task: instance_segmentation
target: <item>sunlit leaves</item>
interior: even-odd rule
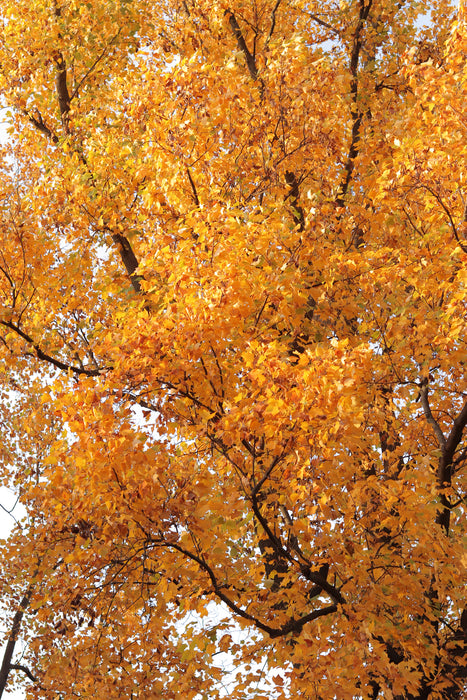
[[[2,482],[15,484],[28,515],[5,548],[3,576],[12,611],[31,585],[30,611],[22,629],[35,679],[30,697],[254,698],[461,698],[463,532],[465,515],[466,335],[465,28],[445,2],[288,2],[236,3],[69,0],[61,2],[4,3],[0,64],[1,100],[10,111],[10,135],[2,154],[0,242]],[[433,10],[430,27],[417,28],[418,13]]]

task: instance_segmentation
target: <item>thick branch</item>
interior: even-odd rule
[[[451,465],[456,450],[462,437],[463,431],[467,424],[467,401],[461,411],[455,420],[453,427],[445,443],[445,454],[448,461]]]
[[[70,133],[69,126],[69,115],[71,103],[71,98],[68,90],[67,81],[67,70],[65,61],[61,53],[57,52],[55,57],[55,61],[57,69],[56,80],[56,89],[62,123],[67,135]],[[128,238],[122,234],[112,232],[111,228],[105,227],[111,233],[112,239],[117,246],[123,263],[128,274],[132,285],[137,295],[142,293],[141,283],[142,277],[134,273],[138,266],[138,262]],[[59,142],[58,137],[44,123],[40,114],[35,117],[31,115],[27,112],[23,112],[27,117],[33,126],[55,144]],[[75,148],[72,152],[77,153],[80,161],[89,169],[84,154]],[[90,173],[92,179],[94,180],[93,174]]]
[[[340,207],[344,207],[344,203],[350,184],[354,168],[356,158],[359,152],[360,130],[363,118],[363,113],[356,111],[352,111],[352,117],[353,119],[350,144],[346,162],[344,168],[344,176],[339,190],[339,194],[336,200],[336,204]]]
[[[438,485],[440,489],[444,489],[452,484],[453,462],[455,452],[462,438],[464,428],[467,424],[467,402],[457,417],[447,439],[438,464]],[[441,493],[440,499],[442,506],[442,510],[438,513],[437,522],[444,530],[446,534],[449,534],[450,521],[452,505],[445,493]]]
[[[362,46],[362,32],[369,15],[373,0],[368,0],[368,4],[365,4],[365,0],[360,0],[360,9],[359,18],[354,35],[349,67],[351,76],[350,89],[352,104],[351,114],[352,122],[351,138],[346,162],[344,168],[344,174],[336,201],[337,206],[343,207],[346,196],[351,182],[355,161],[359,151],[360,131],[363,118],[363,112],[358,106],[358,70],[359,62]]]
[[[420,396],[423,409],[426,420],[431,425],[436,436],[441,450],[441,455],[438,462],[438,471],[437,476],[438,484],[438,488],[442,490],[451,485],[452,480],[454,456],[462,438],[464,429],[467,424],[467,401],[455,420],[452,428],[447,438],[445,436],[440,426],[432,414],[428,396],[428,379],[424,379],[420,385]],[[442,505],[442,509],[438,515],[437,521],[443,528],[448,535],[449,530],[451,505],[446,495],[441,493],[440,500]]]
[[[0,698],[1,698],[6,687],[9,673],[13,667],[11,663],[20,630],[23,617],[26,609],[28,608],[33,590],[33,584],[31,584],[27,590],[20,603],[19,607],[14,616],[13,622],[5,650],[2,663],[0,670]]]
[[[69,134],[69,115],[71,104],[71,100],[67,84],[67,70],[66,63],[60,51],[55,57],[56,71],[56,79],[55,83],[61,118],[62,123],[66,134]]]
[[[130,279],[132,286],[137,294],[142,294],[142,289],[141,284],[142,276],[135,273],[139,263],[128,239],[128,238],[119,233],[112,233],[112,239],[117,246],[123,263]]]
[[[436,436],[440,447],[443,451],[445,450],[446,440],[444,435],[438,423],[433,416],[431,410],[428,397],[428,379],[424,379],[421,383],[420,390],[420,397],[422,406],[427,422],[431,425]]]
[[[26,116],[29,121],[38,131],[44,135],[54,143],[57,144],[59,139],[44,122],[41,114],[36,110],[36,116],[33,116],[26,111],[27,110],[22,110],[22,113]]]
[[[244,55],[248,69],[253,80],[258,80],[258,72],[256,64],[255,57],[252,55],[247,46],[240,27],[234,14],[230,12],[229,17],[229,23],[236,38],[238,46]]]
[[[295,619],[293,618],[286,623],[274,633],[270,634],[272,638],[282,636],[291,632],[299,633],[305,624],[321,617],[337,612],[338,606],[334,604],[313,611],[303,617]]]
[[[291,200],[294,221],[300,232],[304,231],[305,225],[305,215],[303,209],[299,203],[299,183],[294,172],[286,171],[285,176],[286,181],[290,188],[287,197]]]

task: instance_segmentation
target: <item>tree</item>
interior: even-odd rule
[[[445,0],[250,1],[4,0],[1,13],[0,82],[2,104],[8,109],[9,141],[3,149],[0,230],[2,480],[16,488],[29,514],[3,545],[3,595],[10,622],[9,646],[0,674],[0,694],[17,675],[33,698],[260,698],[461,700],[466,685],[465,528],[467,442],[466,318],[467,208],[465,162],[466,34],[463,13]],[[26,646],[21,659],[13,655],[19,635]],[[227,675],[221,657],[235,670]]]

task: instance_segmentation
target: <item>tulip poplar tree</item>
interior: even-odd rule
[[[0,693],[21,685],[29,699],[184,699],[461,700],[466,687],[465,528],[467,440],[467,30],[462,5],[438,0],[2,0],[0,15],[0,98],[8,134],[0,162],[0,310],[1,480],[17,492],[27,514],[1,546],[2,625],[7,641],[0,671]]]

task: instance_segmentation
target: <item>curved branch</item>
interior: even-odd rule
[[[38,679],[33,675],[29,668],[23,665],[19,664],[11,664],[10,666],[10,670],[17,670],[23,672],[33,683],[37,683]]]
[[[265,632],[272,638],[277,638],[293,632],[299,633],[306,623],[338,611],[338,606],[334,604],[326,607],[315,610],[300,618],[292,618],[279,628],[275,628],[262,622],[232,601],[222,590],[222,586],[218,582],[213,570],[205,560],[199,556],[174,543],[153,543],[157,546],[161,546],[174,549],[180,553],[198,564],[210,578],[213,588],[214,594],[223,602],[235,613],[244,619],[250,621],[259,629]]]
[[[82,368],[63,362],[43,351],[33,338],[23,331],[20,328],[10,321],[0,320],[0,324],[14,332],[34,348],[36,356],[41,360],[48,362],[57,368],[66,371],[70,371],[77,375],[98,376],[102,374],[103,369],[90,369]]]
[[[33,116],[26,110],[20,110],[23,115],[27,117],[28,121],[41,133],[49,139],[55,144],[57,144],[59,140],[58,136],[47,126],[43,120],[42,116],[38,110],[35,111],[37,116]]]
[[[258,501],[258,495],[261,488],[280,459],[280,457],[276,457],[269,468],[265,473],[260,481],[256,485],[251,494],[251,501],[254,514],[264,531],[278,557],[291,563],[299,566],[300,571],[305,578],[319,588],[315,588],[310,591],[312,597],[316,596],[322,591],[326,592],[333,601],[341,605],[345,605],[345,599],[337,588],[328,582],[326,577],[329,566],[326,564],[317,572],[312,570],[309,562],[305,565],[300,565],[297,561],[283,545],[279,538],[273,532],[266,519],[261,512]],[[322,575],[325,571],[326,575]]]
[[[273,34],[275,28],[276,20],[276,13],[278,9],[281,2],[281,0],[277,0],[275,5],[271,14],[271,24],[269,32],[265,43],[265,47],[267,47]]]
[[[433,416],[429,402],[428,395],[428,379],[425,378],[420,384],[420,399],[427,422],[431,425],[439,443],[440,448],[444,451],[446,444],[446,439],[438,423]]]

